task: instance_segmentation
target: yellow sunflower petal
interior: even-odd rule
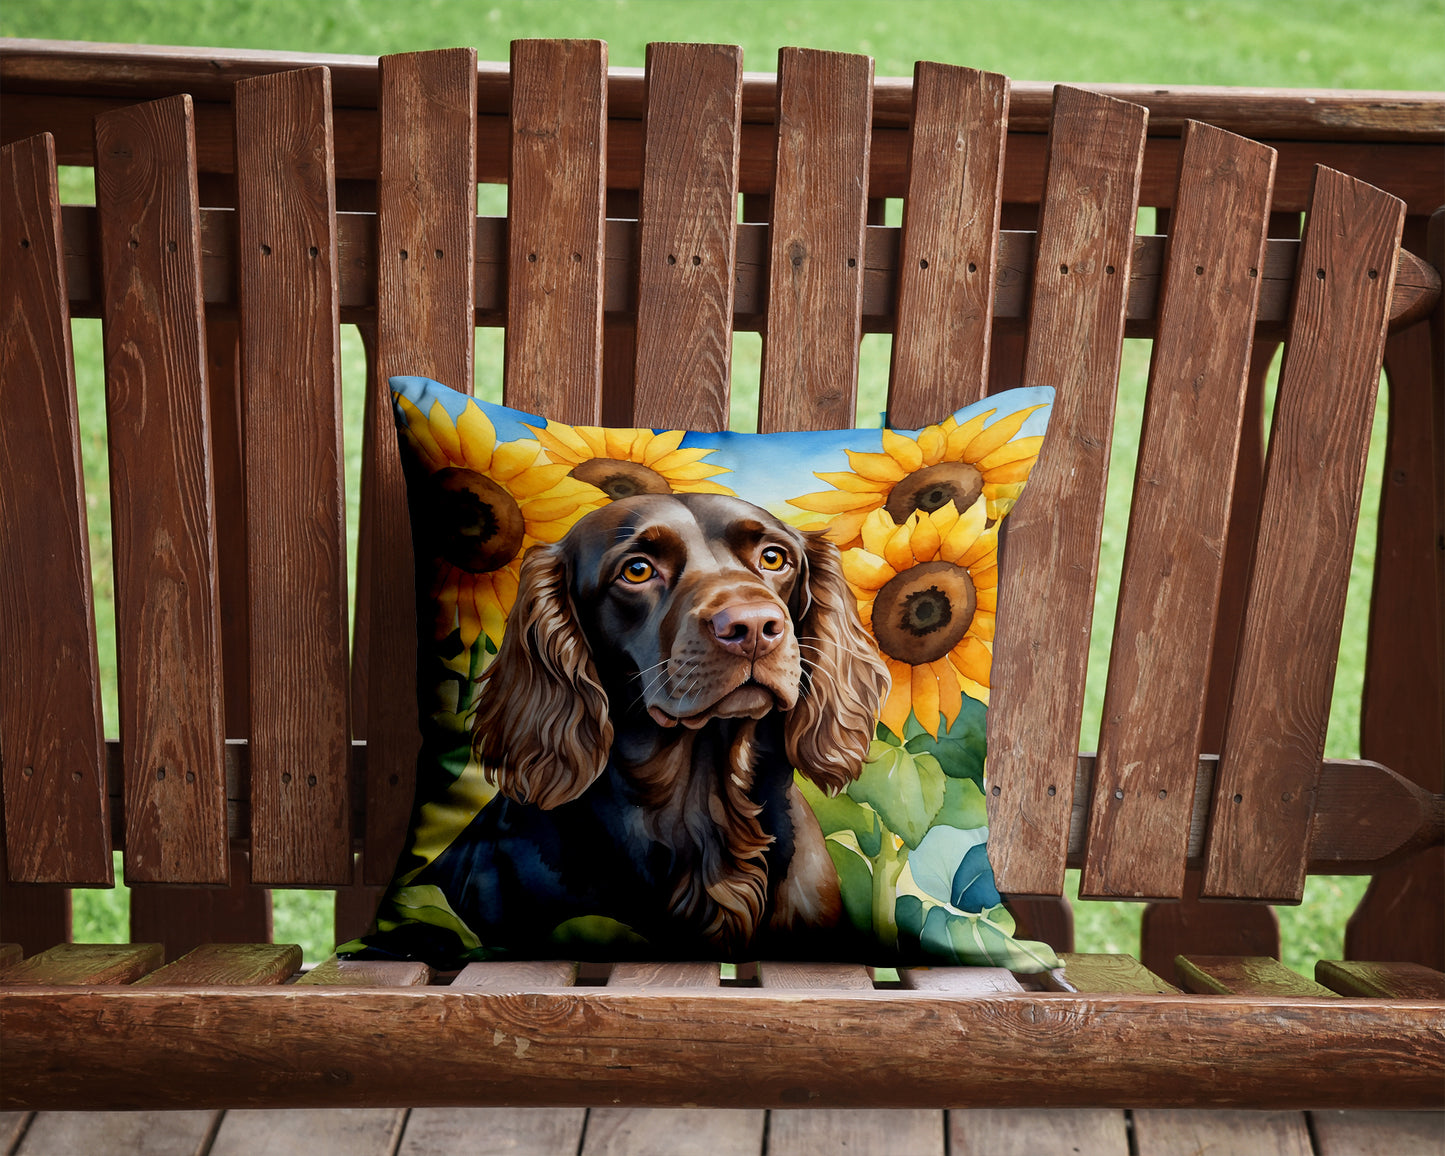
[[[947,726],[951,727],[956,719],[961,706],[961,691],[958,677],[951,663],[945,658],[931,663],[930,668],[938,684],[939,708]]]
[[[903,525],[897,527],[889,537],[884,547],[883,555],[896,571],[902,571],[914,565],[916,561],[910,543],[912,532],[917,520],[917,515],[910,515]]]
[[[882,444],[885,452],[897,462],[907,472],[914,472],[923,466],[923,454],[917,442],[912,439],[885,428],[882,432]]]
[[[977,415],[962,425],[957,425],[951,416],[945,424],[948,431],[946,456],[949,461],[965,460],[969,444],[983,429],[988,419],[996,413],[996,409],[990,409]]]
[[[432,434],[427,419],[414,404],[404,397],[398,397],[398,403],[407,421],[406,432],[413,447],[425,460],[432,471],[445,467],[449,462],[444,452],[437,444]]]
[[[967,510],[963,511],[942,542],[939,556],[947,561],[965,565],[959,561],[975,544],[986,527],[986,503],[976,500]]]
[[[482,621],[477,609],[475,597],[475,583],[469,583],[459,589],[457,602],[458,614],[458,622],[463,648],[470,649],[481,632]]]
[[[989,686],[992,653],[990,643],[966,634],[949,654],[948,659],[962,676],[984,686]]]
[[[876,454],[850,450],[845,452],[855,473],[867,479],[892,484],[902,479],[908,471],[893,458],[887,454]]]
[[[940,709],[938,681],[929,664],[922,664],[911,667],[911,688],[913,713],[920,723],[933,737],[937,738]]]
[[[841,548],[847,548],[861,543],[861,530],[868,514],[862,510],[837,514],[825,526],[828,538]]]
[[[526,426],[535,434],[549,456],[554,460],[575,465],[594,456],[589,445],[578,433],[575,428],[558,422],[553,422],[544,427]]]
[[[709,480],[689,481],[679,483],[675,488],[691,493],[705,493],[735,496],[734,491],[727,487]]]
[[[634,447],[647,431],[635,429],[609,429],[601,430],[605,443],[605,452],[599,455],[622,461],[634,460]]]
[[[866,478],[854,472],[827,472],[814,475],[838,489],[854,493],[867,493],[880,496],[888,491],[890,483]]]
[[[986,641],[993,642],[995,635],[996,618],[994,613],[978,608],[975,612],[969,630],[977,637]]]
[[[937,530],[941,538],[946,538],[958,521],[960,516],[956,505],[951,499],[941,507],[929,513],[928,517]]]
[[[491,574],[492,584],[496,599],[504,614],[509,613],[515,603],[518,589],[518,561],[514,561]]]
[[[666,454],[656,461],[645,463],[658,472],[663,472],[681,465],[686,465],[699,462],[714,451],[714,447],[692,447],[677,449]],[[721,471],[725,467],[713,467]]]
[[[494,480],[505,483],[533,465],[539,457],[539,443],[529,440],[520,440],[500,444],[494,451],[491,469],[491,474]]]
[[[816,513],[833,514],[849,511],[870,508],[877,505],[877,494],[856,494],[838,490],[832,490],[805,495],[799,498],[791,499],[789,503]]]
[[[885,659],[891,676],[891,689],[880,713],[880,720],[885,727],[897,735],[902,736],[912,705],[911,678],[911,667],[891,659]]]
[[[898,575],[897,571],[883,558],[864,549],[850,549],[842,553],[840,561],[844,575],[851,585],[858,589],[875,591],[881,588]]]
[[[507,489],[519,503],[547,492],[567,477],[572,467],[565,463],[535,464],[508,479]]]
[[[988,707],[990,700],[990,693],[988,687],[960,675],[960,682],[961,690],[971,698]]]
[[[871,632],[872,628],[872,619],[875,602],[872,597],[857,600],[857,610],[860,621],[865,629]]]
[[[433,405],[428,416],[428,424],[433,438],[452,463],[460,463],[464,460],[460,438],[456,426],[443,406],[437,401]]]
[[[481,628],[494,643],[500,642],[505,629],[506,611],[503,607],[494,583],[479,584],[474,592],[475,604]]]
[[[666,468],[654,467],[656,472],[672,483],[704,480],[729,471],[725,468],[705,463],[682,463]]]
[[[879,508],[866,513],[860,530],[864,548],[879,556],[884,556],[887,543],[896,529],[896,524],[885,510]]]
[[[1007,485],[991,485],[986,483],[983,488],[983,495],[987,503],[989,518],[996,521],[1007,515],[1013,508],[1024,489],[1024,484],[1020,482]]]
[[[585,509],[575,496],[563,495],[556,497],[540,497],[527,503],[523,510],[524,519],[530,532],[537,533],[532,527],[558,521]],[[537,534],[538,538],[543,538],[542,534]],[[555,540],[547,537],[543,540]]]
[[[909,540],[909,549],[917,561],[929,561],[936,558],[942,539],[938,528],[931,515],[918,518]]]
[[[985,474],[996,467],[1020,460],[1036,458],[1040,451],[1044,440],[1042,436],[1032,436],[1013,439],[992,453],[974,463]]]
[[[928,465],[940,463],[947,448],[947,437],[941,428],[937,425],[926,427],[919,431],[917,443],[922,454],[924,463]]]
[[[967,449],[967,460],[977,462],[992,453],[1014,437],[1030,415],[1043,406],[1032,406],[1000,418],[971,441]]]
[[[656,469],[660,460],[679,448],[686,431],[676,430],[657,433],[641,447],[641,463]]]
[[[998,537],[997,524],[982,531],[971,545],[957,558],[957,564],[971,570],[996,568],[997,562],[996,558]]]
[[[979,588],[975,583],[976,604],[978,613],[987,613],[991,615],[995,614],[997,610],[997,586],[986,588]]]
[[[1033,467],[1037,461],[1037,456],[1027,458],[993,467],[988,473],[988,480],[993,483],[1002,485],[1023,483],[1027,480]]]
[[[479,472],[489,471],[496,440],[495,428],[480,406],[473,402],[469,402],[458,419],[457,430],[460,438],[462,457],[468,467]]]

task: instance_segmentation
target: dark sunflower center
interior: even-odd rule
[[[580,464],[571,471],[570,475],[601,490],[613,501],[642,494],[668,494],[674,492],[666,479],[650,468],[639,463],[606,458],[594,458]]]
[[[881,649],[894,659],[913,666],[940,659],[956,646],[968,631],[977,605],[974,584],[966,570],[952,563],[937,561],[915,565],[889,581],[875,597],[872,620],[874,632]]]
[[[523,541],[524,519],[516,501],[503,489],[484,475],[468,469],[448,468],[433,473],[428,480],[429,499],[424,529],[434,552],[458,568],[475,573],[492,571],[500,568],[517,555]]]
[[[979,470],[971,464],[963,462],[945,462],[913,472],[896,484],[890,492],[886,504],[886,509],[896,522],[901,524],[915,511],[930,513],[941,508],[951,501],[960,513],[969,508],[982,493],[983,479]]]

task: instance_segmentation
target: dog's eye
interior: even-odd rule
[[[655,574],[655,569],[652,564],[644,559],[637,558],[630,561],[623,569],[622,576],[628,582],[634,584],[640,584],[649,580]]]
[[[761,551],[759,557],[759,564],[762,569],[769,571],[778,571],[784,568],[788,561],[787,552],[775,546],[768,546]]]

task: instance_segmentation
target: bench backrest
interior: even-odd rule
[[[234,85],[234,208],[201,208],[196,107],[188,95],[106,109],[95,119],[96,210],[59,208],[53,140],[37,135],[6,146],[0,183],[5,261],[0,427],[0,733],[9,877],[20,882],[107,884],[113,846],[124,846],[129,882],[226,883],[244,847],[254,883],[332,887],[387,879],[405,829],[416,745],[411,549],[385,379],[412,372],[470,387],[475,324],[505,326],[504,402],[568,422],[720,429],[728,423],[733,329],[764,332],[759,429],[852,426],[862,333],[893,333],[889,422],[922,425],[1015,380],[1058,390],[1047,446],[1008,530],[989,722],[991,854],[1003,892],[1059,895],[1066,865],[1083,866],[1086,894],[1178,897],[1187,863],[1204,869],[1206,895],[1297,902],[1309,868],[1361,869],[1423,841],[1429,800],[1377,766],[1321,763],[1372,411],[1388,325],[1430,308],[1439,274],[1400,247],[1404,202],[1325,167],[1280,203],[1275,149],[1196,122],[1183,127],[1166,237],[1136,235],[1148,110],[1097,92],[1058,87],[1037,158],[1043,176],[1036,228],[1004,232],[1010,88],[1003,76],[920,63],[905,108],[880,129],[869,58],[795,49],[781,52],[767,148],[752,147],[740,50],[708,45],[653,45],[632,132],[611,122],[605,44],[538,40],[513,46],[504,134],[478,115],[479,68],[470,49],[383,58],[378,70],[375,212],[339,212],[335,138],[349,118],[324,67],[259,73]],[[104,317],[121,740],[104,743],[68,323],[70,302],[94,301]],[[1078,741],[1122,343],[1127,333],[1155,338],[1098,757],[1080,759]],[[349,635],[338,322],[359,322],[369,357],[353,637]],[[1262,488],[1255,484],[1261,370],[1256,341],[1287,345]],[[507,157],[508,218],[476,217],[476,181]],[[1272,210],[1309,208],[1302,239],[1271,237]],[[878,220],[881,196],[904,197],[901,230]]]

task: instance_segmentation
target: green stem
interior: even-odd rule
[[[896,884],[907,861],[907,849],[895,848],[892,834],[885,829],[878,855],[873,858],[873,872],[872,903],[874,932],[882,946],[890,950],[896,947],[898,935],[896,920]]]

